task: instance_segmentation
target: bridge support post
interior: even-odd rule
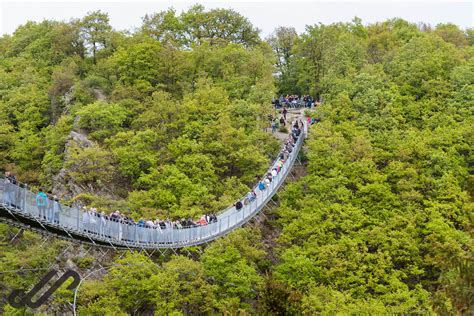
[[[77,207],[76,210],[77,218],[76,223],[76,227],[79,232],[80,229],[80,217],[79,210]]]
[[[26,211],[27,199],[27,185],[24,186],[22,192],[23,190],[22,206],[22,210]]]

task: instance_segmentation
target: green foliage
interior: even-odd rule
[[[296,47],[296,55],[299,57],[292,61],[296,68],[298,79],[296,86],[297,91],[301,93],[309,93],[313,95],[320,95],[323,90],[322,82],[325,76],[336,75],[344,76],[354,72],[362,67],[366,60],[365,35],[365,31],[360,31],[361,28],[360,21],[356,19],[350,23],[344,24],[340,23],[334,24],[328,26],[320,24],[319,25],[307,26],[306,32],[301,35]],[[280,85],[286,85],[283,81]]]
[[[112,180],[115,174],[114,165],[110,162],[113,161],[111,153],[98,147],[88,147],[82,148],[76,145],[76,146],[68,148],[68,157],[65,166],[69,173],[70,177],[74,178],[78,184],[89,184],[99,186]]]
[[[468,44],[466,34],[455,25],[450,23],[446,23],[448,24],[438,24],[435,29],[434,33],[441,37],[445,42],[451,43],[458,47],[463,47],[467,45]]]
[[[109,38],[112,28],[109,24],[109,19],[108,14],[104,13],[100,11],[89,12],[82,20],[81,23],[81,35],[85,42],[89,47],[90,52],[92,53],[93,57],[94,65],[97,61],[97,55],[99,51],[108,49],[109,43]]]
[[[60,255],[60,250],[64,247],[64,242],[56,240],[51,240],[47,247],[43,247],[43,239],[35,233],[27,231],[20,231],[15,228],[11,229],[5,224],[0,224],[0,236],[2,250],[0,253],[0,269],[3,273],[0,276],[0,283],[2,286],[0,289],[0,295],[5,298],[9,295],[12,289],[28,289],[39,281],[44,271],[48,271],[52,262],[55,262],[56,258]],[[8,305],[2,302],[1,309],[2,313],[21,314],[33,314],[31,309],[15,309]],[[16,238],[14,242],[10,242],[15,235]],[[29,273],[28,269],[37,269]]]
[[[61,116],[55,125],[48,126],[45,130],[46,152],[43,158],[42,163],[42,168],[46,179],[50,179],[53,175],[57,174],[63,165],[64,161],[64,154],[66,142],[70,132],[72,128],[72,116]],[[44,181],[47,182],[48,180]]]
[[[450,44],[458,40],[457,46],[463,46],[454,28],[439,26],[445,40],[435,35],[419,31],[412,25],[395,20],[369,27],[368,40],[369,65],[360,67],[361,56],[348,48],[338,53],[342,60],[324,68],[324,54],[317,57],[321,72],[320,80],[326,102],[314,114],[323,120],[313,127],[308,145],[308,175],[288,187],[279,210],[282,233],[279,238],[278,257],[280,261],[274,269],[274,278],[303,293],[302,310],[307,314],[358,313],[449,313],[466,311],[470,301],[465,295],[467,276],[472,267],[465,263],[472,258],[471,218],[472,204],[469,189],[470,152],[466,148],[471,142],[469,128],[472,123],[472,103],[467,91],[472,88],[471,64],[462,51]],[[311,28],[302,37],[302,43],[317,45],[327,36],[334,36],[329,44],[337,47],[357,38],[341,25]],[[355,57],[348,65],[344,64],[346,52]],[[361,38],[356,46],[364,47],[367,43]]]
[[[447,78],[451,69],[459,64],[461,60],[461,53],[438,37],[426,35],[412,39],[404,46],[388,66],[391,74],[400,88],[402,93],[409,93],[417,98],[421,98],[426,92],[423,88],[422,83],[431,80]]]
[[[150,42],[140,43],[133,46],[118,50],[112,58],[113,62],[117,65],[117,71],[120,75],[119,79],[124,83],[128,84],[132,84],[140,80],[144,80],[149,82],[153,85],[155,85],[159,82],[158,78],[160,75],[160,68],[161,63],[159,55],[161,50],[161,45],[155,41],[148,41]]]
[[[175,256],[161,266],[156,265],[148,257],[138,254],[128,254],[122,259],[117,260],[116,265],[112,267],[102,283],[97,284],[97,281],[87,281],[80,293],[79,300],[81,305],[80,311],[84,313],[98,312],[103,313],[128,313],[152,311],[158,314],[199,314],[212,312],[215,308],[214,296],[217,288],[206,281],[203,268],[200,263],[181,256]]]
[[[87,105],[77,112],[79,119],[78,126],[90,132],[91,137],[97,140],[102,140],[115,134],[121,130],[126,124],[127,118],[129,114],[125,108],[119,104],[107,103],[98,100],[97,102]]]
[[[86,88],[93,89],[101,89],[105,91],[109,89],[108,88],[109,82],[104,78],[97,75],[92,75],[85,77],[82,83]]]
[[[120,170],[124,176],[130,177],[134,179],[138,178],[142,173],[148,171],[150,167],[156,165],[158,159],[155,151],[158,147],[158,143],[159,137],[155,131],[148,128],[147,130],[134,132],[135,131],[121,132],[108,140],[110,148],[118,160]]]
[[[172,8],[167,10],[144,16],[141,31],[143,34],[168,45],[190,47],[208,42],[212,45],[225,45],[229,43],[241,44],[245,47],[250,47],[256,45],[260,42],[259,31],[250,23],[248,19],[231,9],[213,9],[206,12],[202,5],[194,5],[188,11],[184,11],[180,16],[176,16],[176,11]]]
[[[247,302],[255,297],[257,293],[256,289],[263,283],[262,276],[258,275],[255,263],[263,259],[264,252],[255,246],[255,242],[260,238],[255,230],[251,235],[248,230],[241,229],[236,231],[224,239],[220,244],[216,243],[209,246],[201,258],[203,267],[206,275],[218,288],[216,295],[219,300],[219,306],[222,311],[228,310],[232,310],[232,306],[237,309],[248,309],[250,307]]]
[[[260,292],[261,297],[259,306],[261,313],[268,314],[298,314],[301,310],[301,306],[302,294],[285,284],[279,282],[272,278],[268,278],[263,288]]]
[[[173,44],[181,44],[184,34],[184,26],[182,22],[176,15],[175,9],[171,8],[166,11],[162,11],[154,14],[149,15],[147,14],[143,19],[142,32],[143,34],[161,42]]]
[[[163,264],[162,270],[158,273],[152,276],[150,280],[154,286],[151,295],[155,299],[156,309],[155,313],[162,314],[175,313],[177,312],[185,314],[199,314],[212,312],[215,306],[215,296],[217,287],[208,283],[205,278],[203,266],[200,263],[182,256],[175,256],[169,261]]]
[[[116,297],[118,304],[123,310],[131,312],[141,307],[153,304],[153,297],[150,292],[153,286],[152,277],[159,271],[159,267],[144,255],[127,254],[124,258],[116,261],[117,266],[113,267],[106,276],[106,285]]]
[[[94,257],[90,256],[85,256],[87,257],[81,257],[76,259],[75,262],[77,266],[81,269],[85,270],[91,268],[92,266],[93,261],[95,260]]]
[[[87,280],[81,287],[78,297],[78,314],[81,315],[100,314],[107,315],[127,315],[127,313],[123,310],[119,304],[117,304],[118,298],[116,294],[110,291],[107,285],[103,282],[92,280]]]
[[[288,186],[278,199],[281,205],[256,228],[239,229],[202,250],[196,246],[192,251],[193,260],[179,255],[164,258],[159,265],[143,254],[129,254],[113,262],[103,271],[84,281],[78,297],[78,311],[80,315],[175,314],[456,314],[469,313],[472,297],[472,142],[472,127],[474,86],[473,31],[442,23],[433,30],[397,19],[364,26],[359,18],[347,23],[309,25],[301,35],[290,28],[280,28],[264,43],[248,20],[231,9],[211,9],[196,5],[179,15],[172,9],[146,16],[138,32],[127,34],[112,30],[107,13],[89,12],[83,19],[66,22],[28,22],[0,42],[0,169],[11,169],[20,180],[47,188],[60,179],[56,186],[79,194],[70,198],[105,211],[116,208],[136,218],[171,218],[194,217],[225,208],[248,191],[257,176],[265,172],[280,143],[265,131],[273,93],[308,94],[325,100],[311,116],[322,119],[312,129],[306,148],[306,175]],[[28,266],[45,270],[58,255],[62,243],[52,242],[41,248],[41,238],[30,232],[19,233],[14,242],[1,244],[0,272]],[[38,279],[23,273],[0,274],[0,294],[5,298],[10,288],[27,288]],[[63,285],[46,312],[53,314],[68,313],[71,294]],[[94,269],[94,256],[77,258],[70,252],[71,260],[81,269]],[[0,239],[9,241],[19,232],[0,224]],[[2,305],[0,314],[33,313],[29,309],[18,310]]]
[[[295,87],[297,86],[297,72],[295,58],[295,49],[298,39],[298,35],[293,27],[279,27],[266,39],[271,46],[275,53],[277,58],[276,67],[279,74],[277,82],[279,93],[288,94],[297,93],[301,93],[301,91],[295,91]]]

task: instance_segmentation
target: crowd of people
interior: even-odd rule
[[[86,226],[96,225],[101,223],[105,225],[106,221],[111,221],[129,225],[135,225],[138,227],[164,229],[180,229],[208,225],[206,224],[217,222],[217,218],[216,214],[212,213],[201,216],[199,220],[195,221],[190,218],[186,219],[184,218],[173,220],[168,219],[164,220],[158,218],[154,220],[141,218],[136,221],[132,218],[122,213],[118,210],[116,210],[107,215],[104,211],[100,212],[95,208],[88,208],[84,206],[83,209],[82,223]],[[94,231],[94,228],[89,230]]]
[[[167,229],[183,229],[193,227],[204,226],[218,221],[216,214],[212,213],[203,215],[196,221],[190,218],[172,219],[140,219],[136,221],[130,217],[117,210],[107,214],[103,211],[99,211],[95,208],[88,208],[84,206],[82,209],[82,218],[83,229],[89,233],[102,234],[106,232],[109,221],[127,224],[126,226],[133,226],[158,229],[162,230]],[[266,190],[281,171],[285,163],[294,149],[298,138],[301,134],[304,125],[302,119],[293,123],[288,138],[284,143],[275,163],[267,172],[263,178],[257,177],[258,184],[255,189],[248,192],[244,198],[236,201],[233,206],[239,211],[256,200],[258,195],[255,191],[262,191]],[[38,191],[35,201],[38,211],[39,218],[54,223],[59,223],[61,214],[63,210],[57,196],[53,195],[49,192]],[[5,174],[4,200],[13,205],[19,200],[16,177],[12,173],[7,171]],[[283,115],[281,119],[285,125],[287,111],[285,106],[282,111]],[[291,102],[299,98],[296,96],[288,96],[283,100]],[[308,118],[307,124],[312,124],[314,121]]]
[[[285,95],[287,96],[280,95],[280,97],[278,98],[273,98],[272,100],[272,104],[278,109],[283,107],[298,108],[304,107],[309,108],[311,108],[317,105],[317,102],[309,95],[297,96],[299,95]]]
[[[300,136],[303,128],[304,128],[304,124],[302,120],[294,122],[290,133],[288,138],[284,143],[279,154],[277,159],[275,163],[267,172],[263,178],[256,177],[258,182],[257,188],[260,192],[266,190],[282,170],[283,167],[289,156],[293,151],[299,136]],[[248,192],[246,196],[243,200],[238,200],[234,205],[237,211],[240,211],[244,206],[249,204],[254,201],[257,197],[257,193],[253,190]]]
[[[276,109],[281,115],[274,117],[271,113],[268,117],[270,124],[272,133],[274,133],[282,127],[286,127],[288,119],[287,118],[288,108],[299,108],[303,107],[310,108],[315,107],[320,104],[309,95],[297,96],[299,95],[288,95],[284,96],[282,95],[278,98],[273,98],[272,103]],[[308,124],[312,124],[316,121],[309,119]]]

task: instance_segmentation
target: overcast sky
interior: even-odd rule
[[[473,27],[473,1],[441,0],[429,1],[425,0],[405,1],[386,0],[370,1],[347,0],[343,1],[270,1],[266,0],[254,1],[247,0],[241,1],[147,1],[113,1],[107,0],[98,2],[89,0],[79,1],[16,1],[0,0],[0,34],[11,34],[20,25],[28,21],[41,21],[45,19],[62,20],[67,21],[71,18],[82,18],[88,11],[101,10],[109,14],[111,25],[118,30],[133,30],[141,25],[141,19],[145,14],[165,10],[170,7],[174,7],[179,13],[196,3],[201,3],[207,8],[232,8],[246,17],[257,27],[261,30],[262,37],[266,37],[278,26],[294,26],[299,33],[304,31],[306,25],[310,25],[320,22],[326,24],[334,22],[348,22],[355,16],[361,17],[364,24],[380,21],[395,17],[400,17],[412,22],[425,22],[434,26],[439,23],[451,22],[465,29]]]

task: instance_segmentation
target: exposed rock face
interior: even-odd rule
[[[95,87],[91,89],[91,91],[96,99],[102,101],[103,101],[107,100],[107,96],[105,94],[102,89]]]
[[[62,200],[69,200],[83,193],[90,193],[112,199],[120,199],[115,192],[120,189],[120,181],[116,181],[114,174],[114,181],[105,181],[102,178],[103,183],[98,185],[90,183],[86,184],[80,182],[71,175],[71,171],[74,166],[70,166],[64,165],[57,175],[53,177],[53,184],[52,193]],[[65,147],[65,162],[70,157],[72,148],[74,150],[87,148],[100,147],[97,143],[89,139],[86,131],[81,129],[78,123],[81,117],[76,116],[73,122],[73,131],[70,132]],[[63,94],[60,101],[64,104],[64,113],[68,112],[73,98],[74,86],[73,86]],[[104,92],[99,88],[94,88],[89,91],[94,95],[97,100],[106,100],[107,98]]]
[[[53,179],[53,194],[57,195],[61,199],[70,199],[82,193],[90,191],[89,188],[81,186],[75,183],[74,179],[70,177],[67,169],[64,166],[57,175]],[[88,139],[86,135],[73,131],[71,131],[67,142],[65,148],[65,154],[66,160],[68,155],[68,149],[72,147],[86,148],[91,147],[97,146],[94,142]]]
[[[71,131],[69,136],[70,138],[65,148],[70,147],[71,143],[71,142],[75,142],[80,148],[86,148],[95,146],[95,143],[87,138],[87,136],[83,134],[77,132]]]
[[[85,193],[91,194],[95,196],[99,196],[103,199],[113,201],[122,200],[124,196],[129,189],[124,185],[124,181],[113,165],[113,156],[110,157],[110,172],[109,177],[102,177],[91,182],[87,182],[78,178],[85,172],[91,172],[90,167],[87,171],[81,170],[82,166],[75,163],[67,163],[74,161],[74,153],[78,150],[89,148],[100,147],[97,143],[89,139],[85,132],[79,131],[71,131],[65,146],[65,159],[66,163],[56,176],[53,179],[53,188],[52,193],[56,195],[63,200],[69,200]],[[96,165],[93,156],[87,156],[83,159],[88,159],[96,169],[98,167],[97,172],[102,172],[102,176],[106,176],[100,166]],[[92,168],[92,172],[96,171]]]

